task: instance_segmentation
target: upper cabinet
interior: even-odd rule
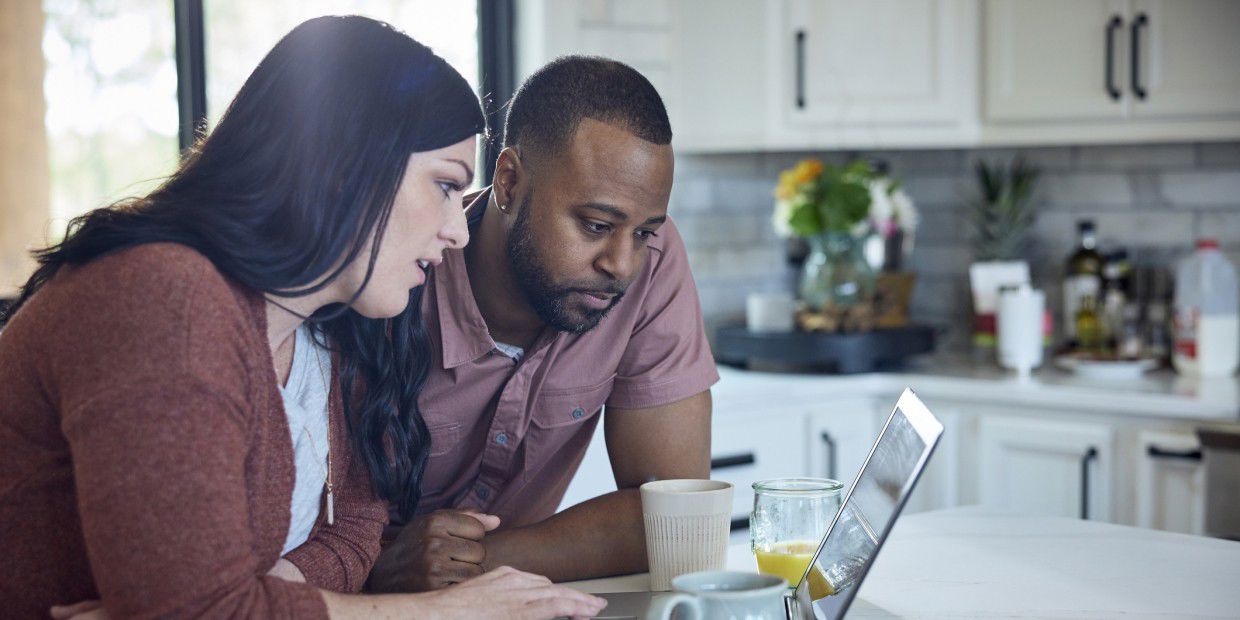
[[[671,0],[673,99],[682,105],[672,112],[677,149],[695,151],[921,146],[970,143],[976,139],[976,1],[967,0]]]
[[[1134,116],[1152,118],[1221,118],[1240,114],[1240,2],[1232,0],[1134,0],[1129,17],[1129,40],[1131,64],[1129,86],[1134,99],[1132,111]]]
[[[1240,139],[1240,0],[628,0],[613,3],[560,0],[518,0],[517,45],[522,75],[560,53],[602,54],[627,62],[650,76],[667,101],[679,152],[941,147]]]
[[[836,139],[845,145],[875,140],[896,143],[916,141],[916,131],[938,131],[940,138],[952,131],[962,140],[970,127],[975,47],[971,44],[975,23],[975,3],[953,0],[872,0],[863,3],[852,0],[792,0],[784,4],[778,46],[790,52],[774,72],[782,77],[781,91],[789,94],[779,106],[790,136],[806,133]]]
[[[986,3],[984,23],[985,57],[985,116],[988,121],[1051,122],[1118,119],[1123,116],[1127,100],[1124,77],[1128,58],[1119,47],[1126,41],[1123,0],[1040,0],[1034,1],[999,0]]]
[[[983,130],[980,142],[1017,144],[1216,139],[1240,137],[1240,15],[1240,3],[1229,0],[986,0],[983,5],[982,34]]]

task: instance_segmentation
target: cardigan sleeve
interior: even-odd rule
[[[324,589],[341,592],[360,592],[379,553],[381,534],[388,521],[386,503],[374,495],[368,470],[362,461],[351,454],[351,444],[343,429],[342,415],[335,415],[332,430],[332,450],[342,456],[333,462],[333,475],[344,484],[334,484],[334,525],[326,525],[326,507],[322,508],[314,530],[306,542],[289,552],[285,557],[299,568],[309,583]],[[338,399],[332,403],[336,413],[339,403]]]
[[[246,428],[238,419],[239,402],[190,377],[170,376],[156,382],[127,383],[113,387],[64,415],[63,424],[70,446],[82,525],[90,563],[103,604],[113,617],[303,618],[327,616],[322,597],[314,587],[263,576],[266,570],[255,557],[246,498]]]
[[[253,358],[253,327],[226,284],[204,259],[185,259],[183,254],[146,246],[101,259],[75,278],[107,282],[109,286],[83,287],[58,329],[64,343],[48,363],[63,434],[68,445],[85,550],[99,597],[111,617],[324,618],[327,612],[321,593],[313,586],[265,576],[272,560],[258,555],[254,524],[271,516],[250,513],[254,480],[272,475],[256,439],[261,408],[252,393],[261,369]]]

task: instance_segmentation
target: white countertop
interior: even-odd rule
[[[1007,516],[972,507],[901,517],[848,613],[850,618],[1240,618],[1240,542],[1235,542],[1063,518]],[[641,591],[649,588],[646,574],[576,582],[567,584],[585,592]],[[755,560],[746,545],[729,547],[729,569],[755,571]]]
[[[957,357],[928,356],[914,361],[905,371],[850,375],[804,374],[752,371],[719,366],[721,381],[713,389],[713,398],[742,403],[748,400],[765,398],[773,384],[790,398],[812,399],[843,395],[896,396],[904,387],[910,387],[924,398],[939,398],[982,403],[987,402],[1113,414],[1135,415],[1212,422],[1240,422],[1240,378],[1229,378],[1205,380],[1182,377],[1169,370],[1152,371],[1134,380],[1110,381],[1086,379],[1045,365],[1025,381],[989,362],[979,362]],[[766,390],[752,389],[759,383],[766,385]]]

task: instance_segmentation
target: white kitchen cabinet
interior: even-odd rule
[[[983,144],[1030,144],[1229,139],[1240,135],[1240,13],[1240,4],[1231,0],[984,0],[982,24]]]
[[[1137,526],[1190,534],[1203,534],[1205,509],[1204,469],[1201,463],[1200,445],[1195,434],[1187,432],[1143,431],[1138,434],[1133,457],[1137,462],[1135,484],[1136,509],[1135,522]]]
[[[965,0],[788,0],[784,5],[779,39],[770,43],[781,51],[778,74],[782,77],[782,110],[791,127],[804,130],[851,127],[876,131],[886,128],[960,124],[963,112],[970,112],[973,76],[969,72],[974,65],[975,3]]]
[[[1120,121],[1128,100],[1125,95],[1128,55],[1126,51],[1126,0],[988,0],[984,7],[984,36],[985,114],[988,121],[1077,121],[1089,119]],[[1107,32],[1112,36],[1110,56],[1113,62],[1108,72]]]
[[[800,408],[782,406],[747,411],[743,413],[717,410],[712,421],[712,479],[727,481],[734,485],[733,519],[745,519],[752,510],[754,494],[751,485],[760,480],[801,475],[805,463],[804,418]]]
[[[1105,521],[1111,520],[1112,497],[1113,428],[1103,424],[1054,421],[1025,418],[981,418],[979,425],[980,501],[984,504],[1028,515],[1074,517]]]
[[[966,144],[976,138],[977,4],[970,0],[672,0],[672,100],[678,104],[671,111],[678,150],[691,152],[852,147],[883,147]]]
[[[886,418],[886,412],[880,414],[881,404],[872,399],[840,399],[839,401],[815,406],[805,418],[806,430],[806,461],[802,469],[803,475],[838,480],[845,484],[846,490],[850,487],[869,453],[870,448]]]
[[[1132,111],[1134,117],[1153,118],[1235,117],[1240,114],[1240,3],[1233,0],[1133,0],[1129,31],[1130,45],[1136,50],[1132,57],[1136,58],[1135,71],[1130,71],[1130,85],[1135,99]]]
[[[975,432],[976,421],[971,417],[959,414],[949,404],[935,401],[927,404],[944,426],[944,431],[904,508],[904,514],[951,508],[964,504],[961,494],[963,478],[962,463],[967,454],[967,447],[973,443],[972,437]]]

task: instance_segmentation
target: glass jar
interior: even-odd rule
[[[809,238],[811,251],[804,264],[799,294],[811,310],[820,312],[827,308],[851,308],[871,298],[876,290],[877,275],[872,267],[865,259],[861,251],[862,243],[850,234],[843,232],[828,232]]]
[[[756,482],[752,486],[755,493],[754,508],[750,518],[751,541],[760,573],[780,576],[787,580],[790,588],[794,588],[806,570],[818,545],[841,505],[843,485],[839,481],[822,478],[783,478]]]

